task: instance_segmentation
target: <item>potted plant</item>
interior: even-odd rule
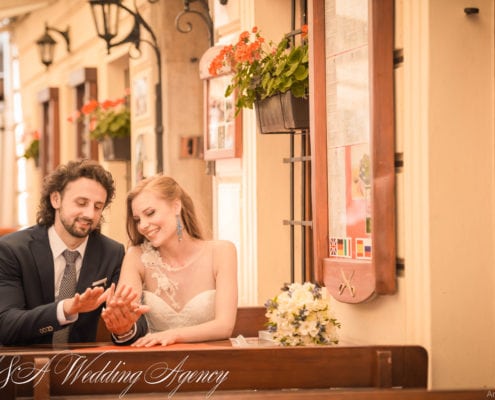
[[[35,166],[38,167],[39,165],[40,139],[40,135],[39,131],[35,130],[32,134],[32,140],[28,146],[27,147],[24,154],[23,155],[24,158],[29,159],[33,159],[35,163]]]
[[[307,24],[301,28],[301,44],[290,46],[290,37],[286,36],[277,44],[267,43],[255,26],[251,32],[246,31],[240,34],[237,44],[224,46],[212,61],[209,67],[209,72],[212,76],[232,72],[232,79],[226,90],[226,97],[236,91],[236,114],[243,108],[256,108],[261,133],[282,132],[289,132],[293,130],[308,127],[309,113],[308,95],[309,81],[308,77],[309,71],[308,61]],[[276,115],[276,111],[282,113],[281,118]]]
[[[104,157],[106,161],[126,160],[130,160],[130,112],[128,104],[128,95],[114,100],[106,100],[102,102],[92,99],[86,103],[69,118],[69,122],[87,120],[89,125],[89,134],[90,138],[98,141],[102,144]]]

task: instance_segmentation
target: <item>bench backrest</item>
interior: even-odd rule
[[[239,307],[237,313],[236,322],[231,337],[236,337],[239,335],[246,337],[258,337],[258,331],[267,329],[266,328],[265,324],[267,320],[265,316],[265,308],[253,306],[251,307]],[[110,334],[106,328],[104,322],[100,319],[97,332],[96,342],[107,342],[111,341]]]

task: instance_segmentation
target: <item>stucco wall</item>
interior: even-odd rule
[[[399,225],[399,256],[405,257],[405,274],[398,279],[397,295],[381,297],[357,306],[335,303],[335,309],[342,322],[341,337],[346,341],[361,343],[412,343],[426,346],[430,359],[430,387],[435,389],[491,387],[495,386],[495,346],[492,339],[495,335],[493,228],[494,160],[494,49],[493,36],[494,6],[491,0],[478,0],[468,5],[480,8],[480,15],[468,17],[464,13],[465,3],[459,0],[397,0],[397,44],[403,44],[404,58],[403,70],[396,71],[398,151],[404,150],[404,168],[398,179]]]
[[[462,12],[467,3],[459,0],[437,0],[429,3],[430,38],[429,59],[429,145],[430,247],[431,301],[432,339],[431,344],[432,366],[432,381],[436,387],[495,385],[494,366],[495,343],[494,272],[494,98],[494,2],[489,0],[480,0],[469,3],[469,7],[480,7],[479,15],[467,16]],[[467,345],[469,350],[461,349]]]
[[[258,294],[259,304],[263,304],[268,299],[276,295],[284,283],[290,281],[290,233],[288,225],[284,225],[282,221],[290,219],[290,165],[282,160],[290,156],[290,138],[288,134],[257,134],[257,183],[258,231]],[[255,8],[255,24],[261,31],[267,41],[272,40],[277,44],[291,29],[290,23],[291,19],[289,0],[278,0],[266,1],[258,0],[254,2]],[[294,187],[296,206],[296,219],[300,219],[298,206],[301,193],[299,177],[300,163],[295,163],[296,179]],[[296,252],[295,266],[300,268],[300,253]],[[299,154],[299,137],[296,141],[295,152]],[[300,242],[296,236],[295,245],[300,248]],[[295,279],[300,280],[300,275],[298,271]],[[300,22],[297,18],[296,26],[299,27]]]
[[[148,171],[153,171],[156,165],[155,136],[155,85],[158,79],[157,59],[152,47],[143,41],[140,45],[142,53],[140,58],[135,50],[129,55],[130,44],[113,47],[108,55],[104,41],[97,37],[89,5],[85,0],[76,0],[69,5],[64,1],[58,1],[27,16],[15,25],[12,41],[18,46],[21,84],[22,105],[26,130],[41,129],[42,120],[37,95],[39,91],[48,87],[58,87],[60,92],[60,158],[62,163],[74,158],[76,153],[75,127],[66,120],[76,110],[73,89],[69,84],[69,77],[73,71],[83,67],[94,67],[98,69],[98,100],[120,97],[126,88],[132,89],[133,80],[138,74],[149,73],[149,115],[143,119],[131,118],[132,129],[131,146],[132,161],[128,162],[102,162],[113,174],[116,181],[117,196],[107,213],[103,232],[126,244],[127,239],[122,218],[125,213],[125,195],[135,182],[135,144],[137,136],[142,133],[146,134],[148,146],[146,155]],[[185,136],[201,136],[203,124],[203,86],[199,78],[198,60],[209,45],[206,27],[199,17],[192,19],[194,30],[187,35],[176,31],[174,21],[176,16],[183,8],[179,2],[172,7],[167,4],[152,4],[143,0],[137,2],[138,9],[155,34],[161,51],[162,75],[164,173],[174,176],[188,191],[197,204],[207,233],[211,235],[211,178],[205,174],[205,162],[201,159],[180,159],[180,137]],[[45,20],[50,26],[63,30],[70,26],[71,53],[66,52],[63,38],[55,33],[51,34],[57,42],[53,64],[47,70],[40,62],[35,40],[43,33]],[[118,39],[126,35],[131,29],[133,19],[122,10]],[[29,186],[29,209],[35,211],[39,197],[39,185]],[[151,40],[146,30],[141,28],[142,39]],[[30,174],[36,175],[38,171],[28,164]],[[29,218],[29,223],[34,223],[34,211]]]

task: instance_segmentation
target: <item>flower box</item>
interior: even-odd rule
[[[77,122],[84,122],[89,131],[89,135],[90,139],[97,140],[102,146],[103,156],[105,161],[126,161],[130,160],[130,128],[131,124],[130,117],[130,112],[128,104],[128,93],[124,96],[115,100],[107,100],[100,102],[94,99],[89,100],[79,109],[74,112],[67,120],[72,123]]]
[[[277,133],[290,133],[296,130],[309,128],[309,98],[296,98],[289,91],[282,94],[277,94],[262,100],[256,101],[255,106],[259,130],[262,134]]]
[[[264,113],[264,103],[277,103],[271,96],[278,98],[278,103],[284,102],[292,107],[295,102],[291,99],[280,99],[293,95],[298,98],[303,98],[307,95],[309,88],[309,61],[307,35],[308,25],[302,25],[300,31],[301,35],[296,45],[294,35],[287,35],[277,44],[265,41],[257,27],[253,27],[251,32],[245,31],[240,34],[238,42],[234,44],[223,46],[209,65],[208,71],[211,76],[232,73],[232,79],[225,92],[226,98],[235,92],[236,98],[236,115],[243,108],[252,109],[254,103],[258,113],[261,133],[286,133],[298,129],[308,128],[307,119],[309,114],[307,100],[296,101],[295,105],[301,102],[305,104],[302,114],[295,114],[295,118],[289,116],[293,113],[287,111],[285,117],[280,118],[280,114],[274,114],[271,110]],[[274,109],[281,109],[281,104],[274,104]],[[257,105],[258,99],[264,99]]]
[[[102,146],[103,154],[105,161],[126,161],[130,160],[130,137],[107,137],[100,141]]]

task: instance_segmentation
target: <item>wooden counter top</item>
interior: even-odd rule
[[[226,390],[262,390],[301,389],[394,387],[409,388],[426,388],[427,378],[427,355],[425,350],[418,346],[319,346],[297,347],[264,346],[256,347],[232,347],[230,341],[219,341],[202,343],[178,344],[165,347],[139,348],[101,343],[94,345],[71,345],[63,349],[55,349],[49,346],[17,347],[0,347],[0,398],[14,398],[18,396],[33,396],[40,399],[47,395],[76,395],[148,393],[153,392],[173,394],[184,391],[191,392],[202,392],[207,395]]]

